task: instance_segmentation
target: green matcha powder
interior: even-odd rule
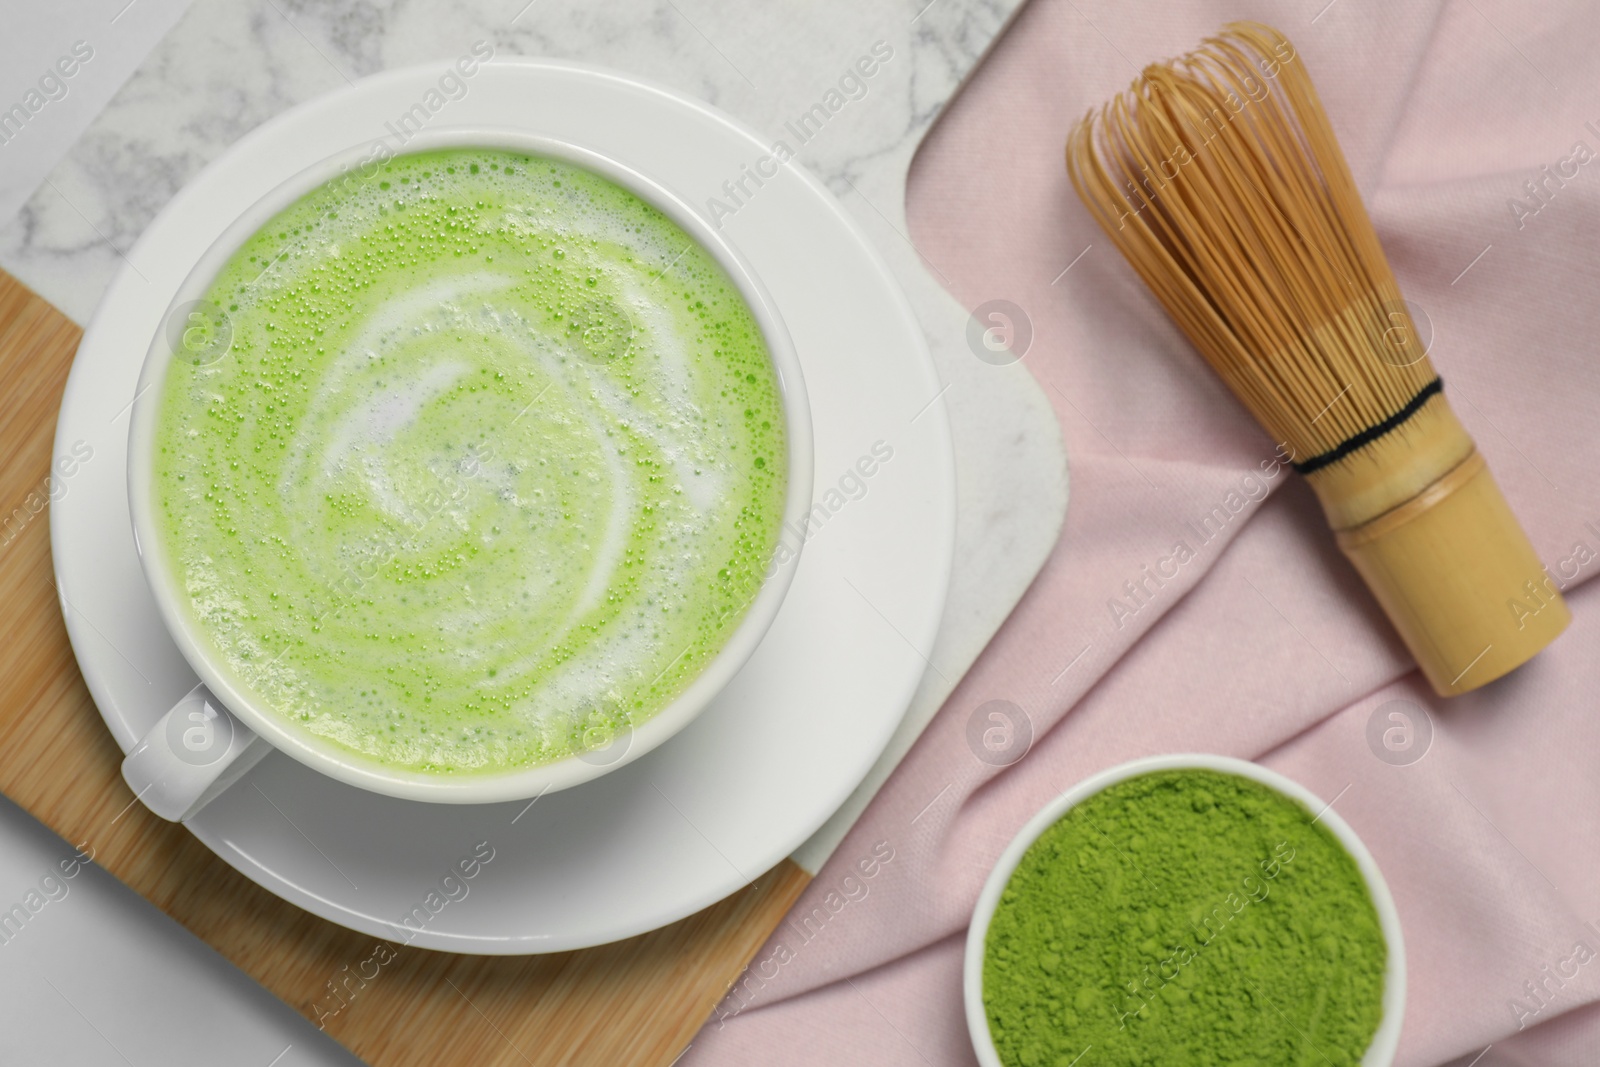
[[[984,1001],[993,1042],[1006,1067],[1103,1067],[1127,1065],[1262,1067],[1359,1064],[1381,1020],[1388,950],[1374,905],[1354,859],[1304,807],[1261,783],[1216,771],[1179,770],[1147,774],[1117,783],[1074,807],[1029,848],[1002,895],[987,934],[983,979]]]

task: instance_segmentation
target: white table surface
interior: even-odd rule
[[[170,918],[98,866],[82,865],[73,877],[64,877],[62,861],[71,869],[75,850],[9,800],[0,796],[0,922],[19,907],[29,917],[0,926],[0,1064],[12,1067],[53,1065],[122,1067],[224,1065],[243,1067],[349,1067],[360,1061]]]

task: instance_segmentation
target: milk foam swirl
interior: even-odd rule
[[[267,226],[225,268],[207,298],[230,309],[233,351],[216,366],[172,368],[161,405],[157,483],[171,553],[180,562],[194,615],[243,681],[292,722],[386,764],[450,772],[507,769],[557,759],[655,713],[722,647],[760,583],[781,521],[785,450],[777,385],[752,316],[716,263],[673,224],[626,192],[572,166],[474,149],[400,158],[384,174],[384,187],[304,199]]]

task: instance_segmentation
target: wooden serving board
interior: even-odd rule
[[[524,957],[465,956],[388,944],[322,920],[272,895],[225,864],[180,825],[161,821],[137,803],[120,776],[122,753],[106,729],[78,669],[56,600],[48,533],[48,475],[56,413],[81,330],[48,303],[0,270],[0,507],[0,602],[7,606],[0,624],[0,790],[316,1024],[318,1002],[328,1005],[330,976],[344,976],[348,1008],[326,1019],[326,1032],[370,1064],[386,1067],[462,1062],[476,1064],[671,1065],[727,989],[811,879],[798,865],[786,860],[742,891],[678,923],[636,938],[583,951]],[[385,962],[369,982],[356,974],[376,954]]]

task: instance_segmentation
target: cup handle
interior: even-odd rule
[[[129,751],[122,764],[122,776],[138,798],[156,815],[169,821],[186,821],[240,778],[271,750],[271,746],[228,712],[203,683],[198,685],[169,710]]]

